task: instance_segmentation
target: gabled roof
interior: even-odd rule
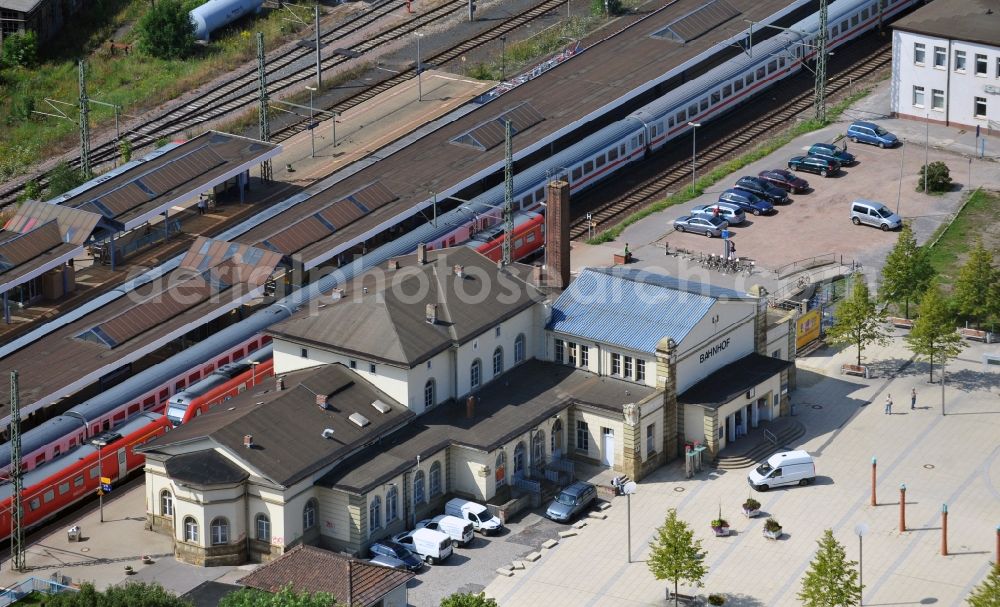
[[[141,451],[171,453],[177,446],[207,439],[217,447],[226,450],[268,479],[286,487],[354,452],[378,437],[408,422],[415,415],[343,365],[334,364],[315,367],[283,376],[284,390],[275,390],[276,382],[270,389],[243,393],[208,414],[201,416],[142,446]],[[252,448],[246,448],[243,441],[246,435],[252,435]],[[167,466],[174,459],[189,455],[175,455],[167,459]],[[386,406],[384,414],[376,406],[377,401]],[[318,396],[327,405],[322,409],[317,402]],[[328,438],[323,435],[327,428],[333,432]],[[359,425],[354,419],[367,423]]]
[[[929,3],[897,21],[891,26],[895,29],[940,37],[946,39],[980,43],[993,46],[1000,46],[1000,0],[949,0]]]
[[[492,261],[466,246],[427,252],[428,264],[417,264],[415,255],[395,259],[399,269],[375,268],[356,279],[342,298],[321,308],[300,311],[287,320],[271,327],[268,332],[276,337],[405,367],[412,367],[455,344],[465,343],[502,321],[530,307],[542,297],[541,292],[525,281],[530,269],[515,263],[502,270]],[[426,316],[428,303],[437,306],[437,323],[429,323]],[[456,275],[455,266],[463,266],[463,276]]]
[[[389,592],[413,578],[414,574],[407,571],[373,564],[308,545],[298,545],[277,559],[258,568],[238,581],[246,586],[268,592],[275,593],[290,584],[295,591],[312,593],[323,592],[331,594],[339,604],[361,607],[377,604]]]
[[[658,342],[664,338],[671,338],[679,344],[716,302],[722,300],[753,301],[752,297],[733,290],[641,270],[617,268],[586,268],[553,305],[551,319],[547,328],[557,332],[637,351],[654,353]]]
[[[242,481],[249,477],[248,473],[240,468],[215,450],[208,449],[171,457],[165,463],[166,470],[171,479],[183,484],[200,486],[234,484]]]

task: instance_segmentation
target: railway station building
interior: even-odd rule
[[[1000,4],[994,0],[955,0],[929,3],[894,23],[893,38],[892,110],[895,116],[979,130],[984,135],[1000,135]]]
[[[448,497],[459,496],[483,502],[503,517],[541,502],[542,494],[573,479],[578,465],[603,466],[637,479],[682,455],[685,443],[703,443],[711,454],[740,439],[746,429],[785,413],[794,347],[793,319],[769,325],[763,298],[626,269],[585,269],[563,292],[538,285],[539,272],[517,263],[503,268],[469,248],[456,247],[397,258],[358,279],[312,310],[303,310],[268,330],[274,341],[276,377],[272,383],[244,393],[141,448],[146,455],[147,518],[152,529],[173,535],[180,560],[207,565],[271,560],[300,543],[365,556],[369,545],[441,512]],[[765,353],[770,329],[782,351]]]

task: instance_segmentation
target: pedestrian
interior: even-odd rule
[[[891,395],[887,395],[885,403],[885,414],[890,415],[892,414],[892,402]]]
[[[713,213],[714,217],[718,218],[720,214],[720,210],[718,205],[717,205],[713,207]]]
[[[203,216],[206,212],[206,204],[204,198],[200,198],[197,203],[198,213]]]
[[[914,387],[911,391],[911,410],[914,410],[917,398],[917,397],[915,389]]]

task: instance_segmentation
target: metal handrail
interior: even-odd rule
[[[771,442],[776,446],[778,446],[778,440],[775,434],[769,430],[765,428],[763,431],[764,436],[767,440]]]

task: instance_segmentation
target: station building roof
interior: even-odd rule
[[[132,229],[175,206],[191,202],[201,193],[278,154],[281,149],[280,145],[213,131],[209,131],[190,140],[146,156],[146,160],[122,172],[115,172],[106,179],[96,178],[88,188],[75,190],[67,197],[55,199],[62,206],[84,210],[97,214],[102,218],[100,226],[110,233]]]
[[[949,0],[945,2],[930,2],[894,23],[892,27],[895,29],[947,39],[979,43],[1000,48],[1000,0]]]
[[[100,218],[98,214],[37,201],[26,201],[18,207],[13,217],[6,222],[0,232],[0,292],[4,292],[33,279],[77,256],[83,252],[84,244],[90,237]]]
[[[678,403],[698,405],[708,409],[716,409],[728,403],[747,392],[750,388],[754,387],[793,365],[795,363],[755,353],[751,353],[736,361],[722,367],[689,388],[678,396]]]
[[[154,351],[173,340],[256,297],[280,260],[279,254],[242,245],[199,237],[193,244],[179,267],[157,279],[60,328],[4,358],[0,364],[3,373],[16,369],[20,372],[22,402],[31,404],[21,410],[26,414],[87,386],[109,373]],[[9,414],[9,394],[0,394],[0,413],[5,419]]]

